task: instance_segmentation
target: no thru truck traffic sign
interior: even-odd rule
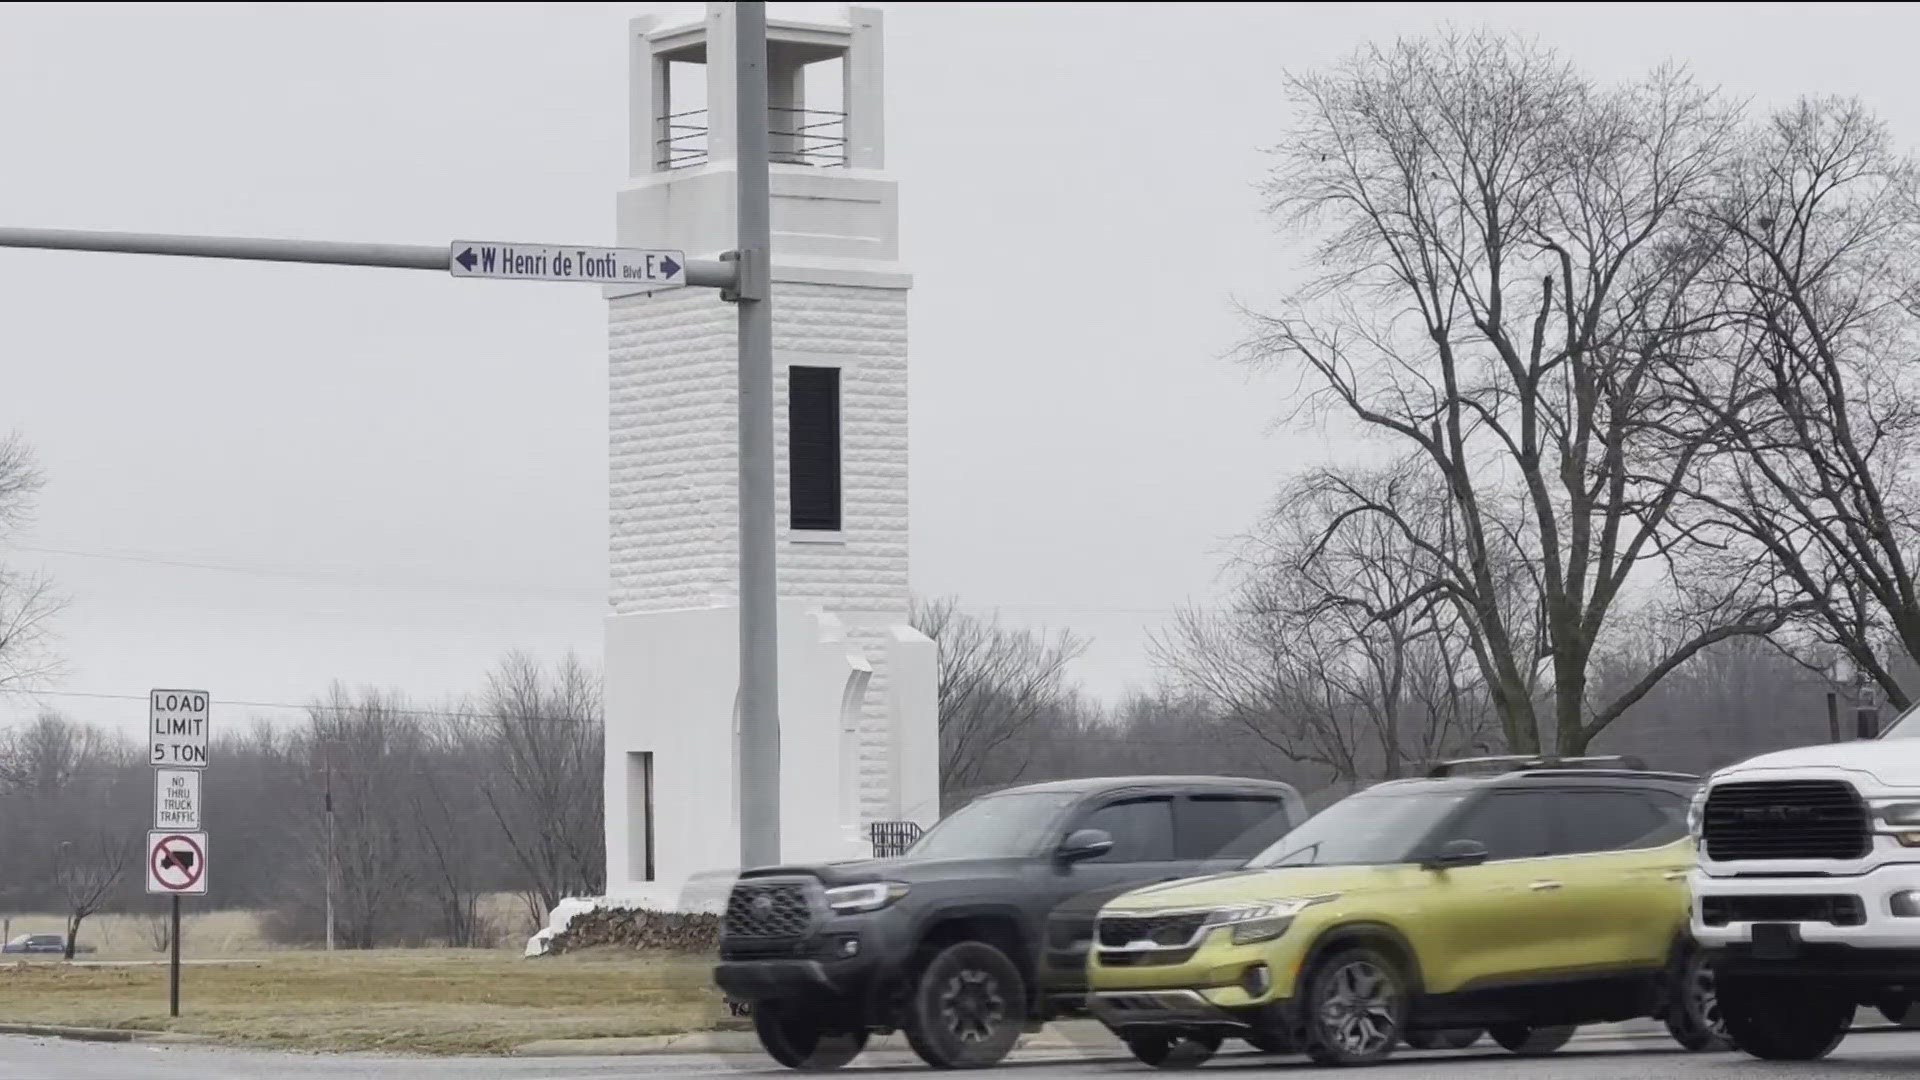
[[[206,691],[156,689],[151,692],[150,732],[152,749],[149,761],[155,769],[204,769],[207,765],[210,699]]]
[[[158,830],[179,831],[198,831],[201,827],[201,772],[194,770],[170,770],[155,770],[155,812],[153,827]]]

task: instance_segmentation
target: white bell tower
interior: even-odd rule
[[[936,666],[933,643],[908,627],[907,432],[909,276],[898,260],[897,183],[884,169],[881,12],[855,6],[839,24],[768,20],[778,547],[783,860],[859,857],[867,852],[866,822],[936,819],[938,807]],[[606,627],[608,895],[664,907],[691,877],[732,867],[739,851],[736,811],[737,562],[735,309],[714,291],[686,289],[651,297],[609,289],[611,610]],[[670,248],[710,260],[733,247],[735,232],[733,4],[711,2],[701,20],[636,19],[630,27],[630,182],[617,196],[617,243]]]

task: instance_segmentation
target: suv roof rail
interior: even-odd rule
[[[1512,755],[1457,759],[1433,764],[1426,773],[1429,778],[1441,778],[1453,776],[1471,770],[1519,772],[1524,771],[1606,769],[1637,772],[1647,771],[1644,762],[1635,757],[1616,755],[1561,758],[1552,756],[1532,755]]]

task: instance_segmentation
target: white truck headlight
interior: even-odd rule
[[[1692,797],[1687,812],[1687,827],[1690,836],[1697,842],[1703,837],[1704,813],[1707,797],[1707,788],[1703,786]]]
[[[825,890],[825,898],[830,909],[837,914],[863,913],[879,910],[896,902],[908,893],[909,888],[905,883],[891,882],[877,882],[836,887]]]
[[[1876,831],[1885,834],[1891,834],[1902,846],[1913,847],[1920,846],[1920,801],[1907,801],[1887,800],[1872,802],[1871,809],[1876,823]]]

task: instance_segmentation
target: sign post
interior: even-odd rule
[[[648,294],[686,286],[718,289],[722,300],[738,304],[740,592],[739,769],[738,801],[742,865],[765,865],[779,861],[780,751],[777,699],[776,538],[769,156],[769,111],[765,1],[741,0],[736,6],[737,247],[716,260],[684,258],[682,251],[470,242],[450,246],[348,243],[240,237],[215,237],[0,227],[0,247],[437,271],[455,276],[627,286]],[[156,733],[154,766],[205,768],[203,742],[198,763],[165,758]]]
[[[169,968],[169,1016],[179,1017],[181,950],[181,895],[207,895],[207,836],[202,830],[202,771],[207,768],[210,737],[210,694],[196,690],[153,690],[150,695],[150,762],[155,774],[155,812],[145,857],[147,892],[170,897]]]

